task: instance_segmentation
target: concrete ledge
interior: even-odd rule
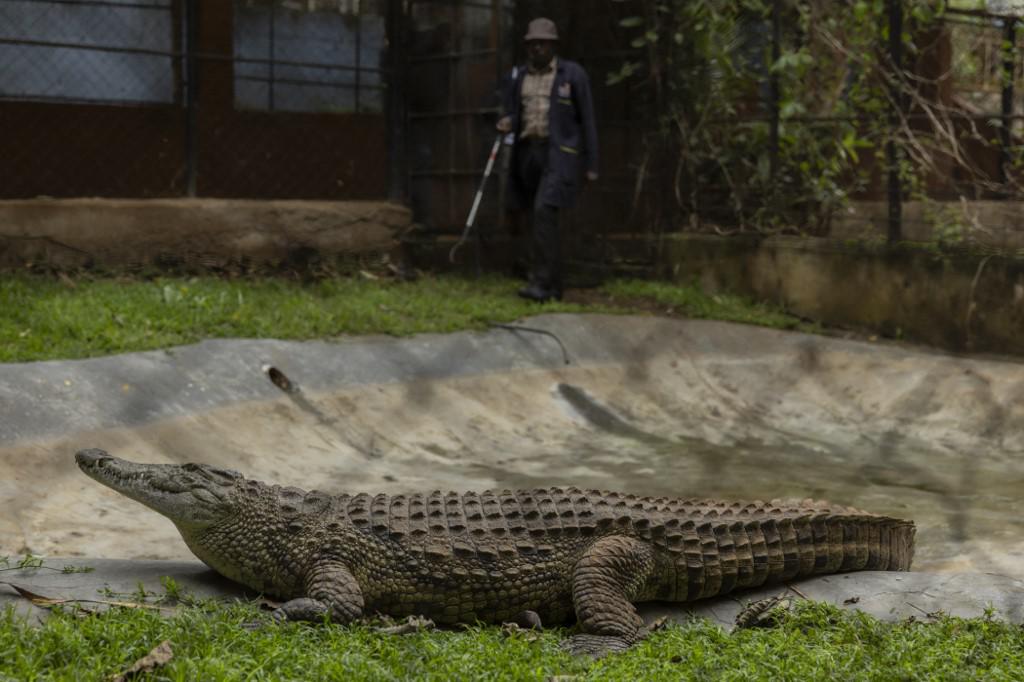
[[[641,614],[648,623],[664,615],[679,623],[701,616],[730,629],[739,611],[751,601],[784,593],[830,603],[844,609],[862,611],[881,620],[892,622],[909,618],[926,619],[939,613],[966,618],[982,617],[991,606],[994,617],[1014,623],[1024,623],[1024,581],[988,573],[938,573],[865,571],[816,577],[790,583],[748,590],[691,604],[655,602],[640,605]],[[135,601],[140,586],[155,599],[166,593],[160,578],[172,578],[184,594],[197,598],[252,599],[257,595],[220,576],[198,561],[138,561],[84,558],[54,559],[44,561],[46,567],[8,571],[0,585],[0,610],[9,605],[33,623],[43,622],[49,612],[18,593],[12,585],[47,598],[76,601],[89,610],[102,611],[110,607],[107,602],[116,600]],[[89,573],[62,573],[63,566],[93,568]]]
[[[878,244],[806,237],[734,238],[697,235],[678,235],[665,239],[665,266],[678,281],[698,281],[704,290],[735,293],[779,304],[794,313],[831,326],[868,329],[886,337],[918,341],[949,350],[1024,354],[1024,263],[1022,259],[966,253],[944,254],[907,245],[891,248]]]
[[[149,601],[155,601],[167,592],[161,578],[172,578],[183,594],[198,599],[250,599],[259,596],[224,578],[198,561],[121,560],[73,557],[46,559],[42,567],[6,571],[0,585],[0,611],[11,605],[17,614],[27,618],[34,624],[42,623],[50,613],[49,609],[38,605],[15,588],[20,588],[38,596],[56,600],[67,600],[68,606],[78,604],[89,611],[98,612],[108,610],[115,601],[139,602],[140,587],[152,595]],[[168,615],[175,610],[173,605],[159,611]],[[80,571],[89,568],[88,572],[64,572],[65,566]]]
[[[322,257],[392,250],[397,235],[408,227],[412,219],[408,208],[387,202],[271,201],[211,199],[33,199],[0,202],[0,269],[19,269],[31,264],[64,269],[87,267],[135,267],[145,265],[180,265],[197,268],[217,268],[234,264],[275,265],[314,253]]]
[[[995,618],[1017,624],[1024,623],[1024,581],[994,573],[946,573],[864,571],[814,577],[782,585],[776,585],[737,592],[724,597],[701,601],[685,607],[663,603],[652,603],[641,606],[641,613],[648,623],[663,615],[678,623],[693,617],[706,618],[728,629],[732,629],[737,614],[750,602],[779,595],[830,603],[844,610],[859,611],[885,622],[895,622],[911,618],[924,621],[943,615],[965,618],[983,618],[991,607]]]
[[[909,242],[954,243],[991,250],[998,249],[1013,251],[1024,249],[1024,227],[1020,218],[1024,213],[1024,201],[963,200],[959,201],[906,201],[902,207],[902,238]],[[888,223],[888,203],[884,201],[853,201],[848,208],[832,217],[828,235],[833,239],[877,240],[886,238]]]

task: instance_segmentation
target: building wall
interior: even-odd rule
[[[187,195],[256,198],[363,199],[387,197],[387,139],[384,114],[384,16],[373,3],[352,3],[352,12],[287,9],[296,3],[243,0],[158,0],[141,9],[137,3],[16,1],[0,3],[0,64],[0,116],[1,120],[0,199],[41,196],[170,197]],[[194,88],[189,83],[189,54],[195,58]],[[272,13],[274,40],[268,35]],[[198,38],[190,44],[190,25]],[[189,7],[197,8],[190,22]]]

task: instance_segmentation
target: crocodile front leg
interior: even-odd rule
[[[633,603],[650,577],[654,567],[653,550],[649,545],[633,538],[622,536],[609,536],[594,543],[575,565],[572,581],[572,594],[577,617],[583,633],[572,637],[562,644],[563,648],[574,654],[586,654],[597,657],[612,652],[625,650],[639,639],[643,623]]]
[[[318,564],[305,576],[306,597],[289,600],[274,611],[272,615],[275,620],[318,621],[327,615],[334,624],[347,624],[362,616],[364,601],[361,588],[347,567],[340,563],[331,561],[325,561]]]

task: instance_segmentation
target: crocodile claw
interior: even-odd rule
[[[560,645],[561,649],[575,656],[585,655],[597,659],[611,653],[620,653],[629,649],[632,643],[621,637],[604,635],[582,634],[577,634],[563,641]]]
[[[421,616],[408,616],[404,621],[396,625],[379,627],[374,630],[379,634],[390,635],[402,635],[434,629],[435,625],[433,621]]]
[[[535,611],[529,610],[524,610],[514,616],[511,622],[522,629],[533,629],[537,630],[542,629],[543,625],[540,616]]]
[[[289,621],[305,621],[314,622],[322,620],[329,612],[328,606],[321,601],[310,598],[298,598],[286,602],[274,610],[271,615],[274,621],[278,623]]]

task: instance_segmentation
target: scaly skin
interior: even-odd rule
[[[909,570],[913,552],[914,523],[812,501],[733,502],[639,497],[604,491],[554,488],[536,490],[396,495],[337,495],[269,485],[208,465],[137,464],[113,457],[101,450],[82,450],[75,457],[85,474],[171,518],[195,555],[223,576],[285,601],[276,617],[308,621],[328,614],[333,622],[348,623],[366,613],[425,616],[441,623],[503,622],[532,609],[546,622],[564,622],[575,613],[584,632],[568,642],[571,651],[598,654],[628,647],[641,636],[641,622],[633,603],[649,600],[684,602],[809,575],[865,569]]]

